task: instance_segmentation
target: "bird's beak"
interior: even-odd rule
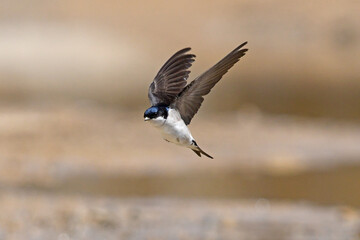
[[[145,117],[144,120],[145,121],[147,121],[151,119],[149,117]]]

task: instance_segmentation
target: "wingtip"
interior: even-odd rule
[[[229,55],[236,54],[241,54],[241,56],[245,55],[245,51],[246,52],[249,50],[246,48],[243,49],[243,47],[248,43],[247,41],[241,44],[232,51]]]
[[[184,48],[181,50],[179,51],[185,52],[183,53],[188,52],[191,50],[191,47],[188,47]]]
[[[175,56],[183,55],[191,50],[191,48],[189,47],[185,48],[184,48],[176,52],[170,59]]]
[[[247,44],[249,42],[247,41],[246,41],[240,45],[239,48],[241,48]]]
[[[245,42],[239,45],[235,50],[235,51],[242,50],[240,51],[244,52],[248,51],[247,47],[246,49],[241,49],[246,45],[247,45],[248,42],[246,40]]]

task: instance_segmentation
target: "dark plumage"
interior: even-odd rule
[[[155,77],[149,88],[148,95],[152,106],[162,105],[169,106],[178,110],[179,111],[184,122],[188,125],[193,117],[197,112],[201,105],[204,99],[203,96],[208,94],[215,85],[222,77],[248,50],[242,48],[248,43],[245,42],[236,48],[211,68],[196,78],[189,84],[186,86],[190,71],[188,70],[192,65],[195,60],[195,55],[191,54],[185,54],[192,49],[190,48],[184,48],[176,53],[164,64]]]
[[[161,116],[165,119],[167,119],[168,114],[168,110],[166,109],[169,107],[163,106],[152,106],[146,110],[144,114],[144,118],[146,117],[150,119],[152,119]]]
[[[190,48],[186,48],[181,50],[176,53],[164,64],[155,77],[152,83],[149,88],[148,96],[153,106],[160,105],[164,105],[169,106],[178,95],[184,88],[186,84],[186,81],[189,76],[190,71],[186,70],[191,67],[194,61],[195,55],[191,54],[184,54],[192,49]]]
[[[204,99],[203,96],[208,94],[215,85],[230,68],[243,56],[248,49],[241,49],[248,42],[245,42],[239,46],[231,52],[225,57],[212,67],[208,70],[199,76],[188,85],[184,89],[179,95],[177,99],[173,105],[180,113],[184,122],[188,125],[193,117],[197,112],[201,105]]]

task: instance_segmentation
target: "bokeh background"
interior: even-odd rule
[[[360,1],[284,1],[236,0],[218,1],[88,1],[0,0],[0,204],[0,239],[232,239],[236,240],[297,239],[360,239],[360,27]],[[191,151],[166,143],[156,130],[143,121],[143,111],[149,107],[146,90],[162,64],[176,51],[191,46],[198,59],[192,67],[191,80],[203,72],[245,40],[249,51],[215,87],[192,122],[190,128],[199,145],[216,159],[199,158]]]

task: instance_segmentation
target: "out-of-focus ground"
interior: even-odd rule
[[[1,205],[0,224],[8,229],[6,233],[0,231],[0,238],[5,239],[124,239],[250,239],[256,240],[269,239],[285,240],[308,239],[327,240],[350,239],[357,239],[359,226],[358,213],[352,209],[346,208],[322,207],[303,204],[296,205],[288,203],[274,204],[262,199],[255,202],[249,201],[209,200],[181,200],[157,198],[153,199],[122,199],[73,195],[67,196],[18,193],[14,192],[0,197]]]
[[[251,110],[218,116],[201,114],[190,126],[199,144],[216,158],[215,159],[199,158],[191,151],[169,144],[162,140],[158,132],[142,120],[140,112],[129,112],[82,103],[70,106],[22,106],[2,107],[0,117],[0,154],[1,160],[0,175],[1,207],[0,232],[5,239],[47,239],[57,237],[61,239],[150,239],[154,238],[171,239],[291,239],[356,239],[360,232],[360,214],[357,209],[360,205],[360,194],[358,190],[360,179],[359,157],[360,129],[358,125],[323,119],[313,120],[283,116],[270,116]],[[324,208],[313,204],[325,204]]]
[[[98,1],[16,1],[4,0],[0,6],[0,239],[193,239],[276,240],[360,239],[360,126],[359,122],[360,112],[360,28],[359,1],[250,1]],[[197,57],[189,80],[203,72],[244,41],[248,41],[249,52],[215,87],[192,122],[190,128],[199,145],[216,159],[199,158],[192,151],[164,142],[156,130],[143,121],[143,112],[148,107],[147,88],[161,65],[177,50],[190,46]]]

